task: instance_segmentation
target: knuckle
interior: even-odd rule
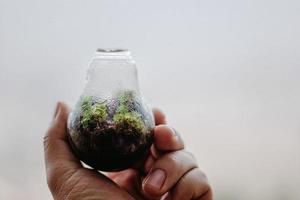
[[[179,151],[175,151],[167,154],[162,158],[166,161],[164,162],[169,164],[168,165],[172,166],[176,166],[180,168],[187,168],[192,169],[198,167],[197,161],[196,160],[193,154],[187,151],[181,150],[177,150]]]
[[[180,155],[178,152],[173,152],[166,155],[166,162],[171,164],[172,165],[178,165],[176,164],[181,163],[180,160],[181,160]]]
[[[195,158],[194,154],[192,154],[192,153],[188,151],[184,151],[189,160],[197,161],[196,160],[196,156]]]
[[[189,174],[190,178],[191,178],[195,177],[196,183],[199,187],[200,186],[206,190],[210,190],[210,185],[207,178],[206,174],[199,169],[200,168],[196,168],[190,173]]]
[[[207,197],[212,194],[212,190],[210,185],[208,181],[207,180],[203,178],[204,173],[198,168],[194,168],[186,173],[179,181],[176,185],[173,191],[174,194],[176,194],[176,198],[174,199],[181,199],[188,196],[190,200],[191,199],[203,199],[205,195],[205,197]]]
[[[190,152],[186,151],[182,151],[184,155],[184,160],[192,166],[191,168],[195,168],[198,167],[197,161],[194,155]]]
[[[181,150],[177,150],[179,151],[176,151],[169,153],[164,156],[165,162],[170,164],[171,165],[178,165],[183,166],[187,165],[193,167],[191,168],[197,167],[197,162],[193,154],[187,151]]]
[[[208,179],[207,178],[207,176],[203,171],[199,170],[201,172],[199,172],[202,178]]]
[[[211,189],[211,187],[209,183],[206,175],[198,168],[194,168],[194,169],[189,171],[182,179],[183,182],[190,182],[192,181],[196,187],[200,187],[205,191],[207,191]]]

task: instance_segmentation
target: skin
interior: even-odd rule
[[[153,110],[156,126],[154,130],[154,143],[151,148],[151,152],[145,160],[141,162],[133,168],[121,172],[103,173],[83,167],[81,163],[75,156],[70,148],[67,139],[67,120],[70,109],[66,104],[59,102],[57,106],[53,120],[44,138],[45,165],[46,165],[47,182],[54,199],[62,200],[66,199],[71,200],[75,199],[88,200],[114,199],[119,200],[148,199],[146,200],[159,199],[186,200],[194,199],[201,200],[212,200],[212,190],[205,175],[198,167],[198,165],[193,155],[185,150],[183,141],[177,132],[166,124],[165,115],[158,109]]]

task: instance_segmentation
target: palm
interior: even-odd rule
[[[108,177],[113,181],[121,188],[127,192],[136,199],[141,199],[143,195],[142,196],[141,189],[141,182],[142,178],[138,171],[134,169],[130,169],[120,172],[112,173],[108,173],[107,176]]]
[[[64,191],[62,192],[68,195],[64,195],[65,199],[98,199],[102,197],[106,197],[109,196],[113,199],[133,199],[132,196],[119,186],[113,183],[110,179],[106,177],[102,174],[96,171],[89,169],[84,168],[80,168],[70,177],[65,180],[64,185],[68,187],[61,187]],[[108,188],[104,191],[103,188]]]
[[[100,197],[104,197],[109,196],[113,199],[142,199],[143,197],[141,190],[141,180],[142,178],[138,171],[134,169],[130,169],[119,172],[111,172],[104,175],[94,170],[85,168],[80,168],[70,177],[65,179],[64,184],[72,187],[66,188],[68,195],[66,199],[73,199],[73,197],[80,199],[85,199],[87,196],[89,199],[94,196],[96,200]],[[102,190],[108,187],[112,188],[109,190]]]

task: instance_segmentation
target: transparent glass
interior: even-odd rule
[[[95,169],[103,171],[119,171],[130,167],[145,157],[148,152],[153,140],[154,119],[152,113],[144,101],[139,89],[136,66],[128,50],[116,49],[98,49],[95,54],[89,66],[87,73],[86,85],[83,92],[78,101],[70,113],[68,121],[68,136],[71,147],[78,158],[88,165]]]

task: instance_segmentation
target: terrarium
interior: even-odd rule
[[[151,111],[146,104],[142,95],[139,89],[136,66],[128,50],[116,49],[98,49],[95,53],[93,58],[88,68],[85,88],[76,104],[73,108],[68,119],[68,136],[69,142],[74,152],[79,159],[94,169],[104,171],[119,171],[130,167],[145,157],[149,150],[153,140],[154,119]]]

